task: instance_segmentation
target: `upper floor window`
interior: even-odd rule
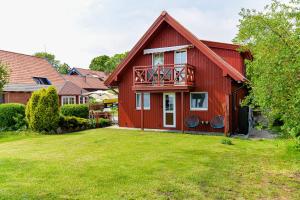
[[[47,78],[41,77],[33,77],[33,79],[37,84],[44,85],[51,85],[51,83]]]
[[[164,53],[154,53],[153,56],[152,61],[152,65],[154,66],[163,65],[164,63]]]
[[[190,110],[208,110],[208,93],[206,92],[191,92],[190,95]]]
[[[186,64],[187,62],[187,51],[185,50],[177,50],[179,51],[175,51],[174,60],[174,64]]]

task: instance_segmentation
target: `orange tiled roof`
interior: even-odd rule
[[[42,77],[46,78],[54,85],[61,85],[65,82],[63,78],[52,66],[49,62],[44,59],[33,56],[12,52],[0,50],[0,61],[8,65],[10,72],[9,83],[26,84],[36,84],[32,77]]]
[[[92,70],[88,69],[80,68],[74,68],[81,74],[79,75],[86,76],[92,76],[100,78],[104,81],[105,81],[108,75],[105,72]]]
[[[63,75],[64,79],[73,83],[79,87],[85,89],[103,90],[108,89],[104,84],[104,82],[99,79],[99,78],[87,76],[83,76],[67,75]]]

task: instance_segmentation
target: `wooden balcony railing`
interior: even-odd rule
[[[167,65],[149,66],[135,66],[133,69],[133,85],[136,86],[188,86],[192,86],[194,85],[195,77],[194,67],[188,64],[165,64]]]

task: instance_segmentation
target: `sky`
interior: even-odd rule
[[[200,39],[210,40],[224,42],[231,42],[238,30],[237,27],[239,20],[239,12],[242,8],[246,8],[262,10],[264,6],[270,2],[270,0],[179,0],[153,0],[149,1],[139,0],[0,0],[0,49],[10,51],[32,55],[36,52],[46,51],[55,55],[57,59],[68,64],[72,67],[77,67],[88,68],[90,62],[94,57],[105,54],[110,56],[116,53],[121,53],[130,50],[151,25],[164,9],[165,10]]]

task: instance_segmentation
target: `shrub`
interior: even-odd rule
[[[19,128],[15,126],[18,120],[16,119],[24,119],[25,115],[25,106],[22,104],[12,103],[8,103],[10,104],[1,104],[0,107],[0,129],[12,129],[14,130]]]
[[[26,108],[26,117],[30,128],[35,131],[42,132],[46,132],[51,133],[56,132],[57,129],[59,124],[59,110],[58,95],[56,90],[55,87],[51,86],[47,89],[42,89],[35,92],[33,94],[30,99]]]
[[[73,116],[83,118],[88,118],[89,114],[89,110],[87,105],[83,104],[71,104],[67,105],[63,105],[61,108],[61,114],[65,116]]]
[[[232,141],[230,139],[226,138],[222,140],[221,143],[224,144],[229,145],[233,145]]]
[[[90,126],[89,120],[84,118],[81,118],[73,116],[65,116],[61,115],[59,119],[59,127],[64,131],[74,131],[83,130],[89,128]]]
[[[108,119],[100,118],[99,121],[99,126],[102,127],[106,127],[111,125],[111,121]]]

